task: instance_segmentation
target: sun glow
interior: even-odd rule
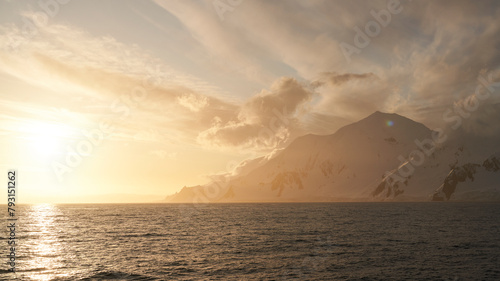
[[[60,124],[44,122],[34,122],[24,126],[23,130],[26,135],[26,139],[29,141],[32,151],[41,156],[53,157],[63,152],[65,142],[67,139],[75,136],[74,129],[71,127],[64,124]]]

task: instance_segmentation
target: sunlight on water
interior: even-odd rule
[[[473,203],[438,204],[426,203],[324,203],[311,204],[215,204],[200,206],[186,218],[185,208],[178,205],[101,205],[97,206],[77,205],[47,205],[27,206],[20,210],[17,279],[0,267],[0,280],[195,280],[386,280],[394,276],[398,280],[500,280],[498,265],[498,250],[500,246],[500,208],[499,204]]]
[[[55,277],[54,270],[63,266],[61,259],[61,245],[57,238],[57,233],[59,229],[55,221],[55,217],[60,213],[59,209],[55,206],[48,204],[41,205],[36,205],[31,207],[26,214],[29,219],[29,231],[39,239],[29,239],[33,244],[27,246],[31,253],[26,265],[32,272],[26,276],[33,280],[50,280]]]

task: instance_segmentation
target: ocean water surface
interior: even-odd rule
[[[175,204],[43,205],[22,206],[18,211],[16,274],[7,273],[7,228],[2,229],[3,261],[0,270],[0,280],[411,280],[500,280],[500,203],[437,203],[331,203],[179,205]],[[7,224],[6,212],[2,212],[2,220]]]

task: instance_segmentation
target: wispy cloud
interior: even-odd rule
[[[337,116],[347,114],[349,119],[356,119],[369,114],[374,110],[398,111],[421,121],[432,123],[440,118],[438,109],[453,103],[456,93],[466,94],[467,86],[474,83],[477,75],[482,71],[499,67],[498,38],[500,25],[498,21],[500,11],[498,3],[490,0],[479,4],[463,1],[456,2],[446,1],[417,3],[403,0],[404,8],[401,14],[393,15],[391,22],[376,38],[372,38],[369,46],[350,63],[346,62],[339,47],[340,42],[351,42],[355,34],[354,27],[364,28],[363,24],[374,19],[371,10],[378,11],[386,8],[387,1],[310,1],[306,2],[268,1],[248,1],[234,9],[224,21],[219,20],[209,1],[184,3],[157,1],[158,4],[176,16],[209,53],[223,53],[227,59],[256,68],[276,71],[276,65],[263,62],[272,60],[293,70],[298,77],[310,81],[313,86],[324,85],[320,91],[322,98],[315,109],[324,114],[328,111]]]
[[[113,114],[108,106],[117,98],[135,113],[122,124],[122,136],[134,137],[133,132],[147,121],[149,129],[161,131],[166,130],[188,142],[212,146],[246,147],[271,149],[281,145],[300,133],[329,133],[343,123],[361,118],[376,110],[395,111],[432,125],[441,119],[442,109],[468,94],[479,73],[497,69],[500,64],[500,55],[497,51],[500,40],[499,4],[489,0],[480,5],[464,1],[419,3],[407,2],[402,13],[394,16],[390,24],[350,63],[346,62],[339,46],[340,42],[352,40],[355,26],[361,25],[372,19],[371,9],[377,11],[387,6],[386,1],[270,1],[245,1],[221,21],[213,7],[212,1],[160,1],[156,4],[178,20],[179,32],[188,34],[190,44],[195,44],[214,67],[229,64],[239,71],[228,76],[227,81],[240,74],[264,88],[245,95],[220,89],[210,83],[172,68],[158,57],[136,45],[125,44],[110,36],[93,36],[82,30],[68,25],[52,24],[40,28],[39,33],[14,52],[0,50],[1,71],[33,85],[41,86],[61,97],[74,100],[74,107],[66,109],[93,119]],[[130,96],[134,89],[140,89],[151,76],[161,82],[147,89],[147,98],[136,103]],[[22,30],[14,25],[1,25],[0,39],[5,42],[22,35]],[[27,12],[22,15],[29,19],[35,15]],[[158,24],[149,18],[149,24]]]
[[[94,37],[74,27],[54,24],[41,27],[38,36],[31,38],[16,50],[0,49],[1,71],[33,85],[45,88],[45,100],[62,99],[73,102],[74,107],[66,108],[72,104],[68,103],[58,112],[51,112],[65,119],[64,112],[79,113],[80,118],[84,116],[94,121],[122,113],[131,114],[126,122],[117,122],[121,131],[118,135],[134,139],[133,127],[140,128],[146,119],[158,128],[164,127],[169,121],[182,123],[170,125],[170,130],[178,128],[180,133],[190,133],[184,128],[186,124],[198,124],[202,116],[191,116],[192,111],[198,112],[209,104],[214,105],[212,109],[208,108],[199,115],[215,114],[233,106],[214,97],[220,90],[208,83],[173,70],[163,62],[137,47],[123,44],[110,37]],[[15,35],[21,36],[22,30],[14,25],[0,26],[5,33],[0,33],[0,40],[4,41]],[[15,103],[5,98],[2,106],[21,109],[30,103]],[[32,92],[20,93],[26,96],[26,100],[35,100]],[[42,105],[38,104],[36,108],[47,111]],[[198,133],[196,127],[191,137]],[[24,17],[32,17],[28,12]]]
[[[363,80],[363,79],[376,78],[376,76],[372,73],[364,73],[360,74],[352,73],[346,73],[340,74],[333,72],[324,72],[326,73],[321,73],[320,78],[320,79],[312,82],[312,85],[316,87],[323,85],[324,83],[328,83],[334,86],[337,85],[341,85],[350,81]]]

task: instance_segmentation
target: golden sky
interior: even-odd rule
[[[500,8],[496,1],[305,1],[225,0],[193,1],[7,1],[0,1],[0,166],[2,170],[15,169],[19,171],[19,197],[22,202],[47,202],[146,201],[159,200],[183,187],[207,182],[210,175],[231,173],[241,161],[269,153],[286,145],[296,137],[307,133],[328,134],[377,110],[399,113],[432,127],[441,126],[443,112],[474,91],[478,75],[489,73],[498,78],[500,57]]]

